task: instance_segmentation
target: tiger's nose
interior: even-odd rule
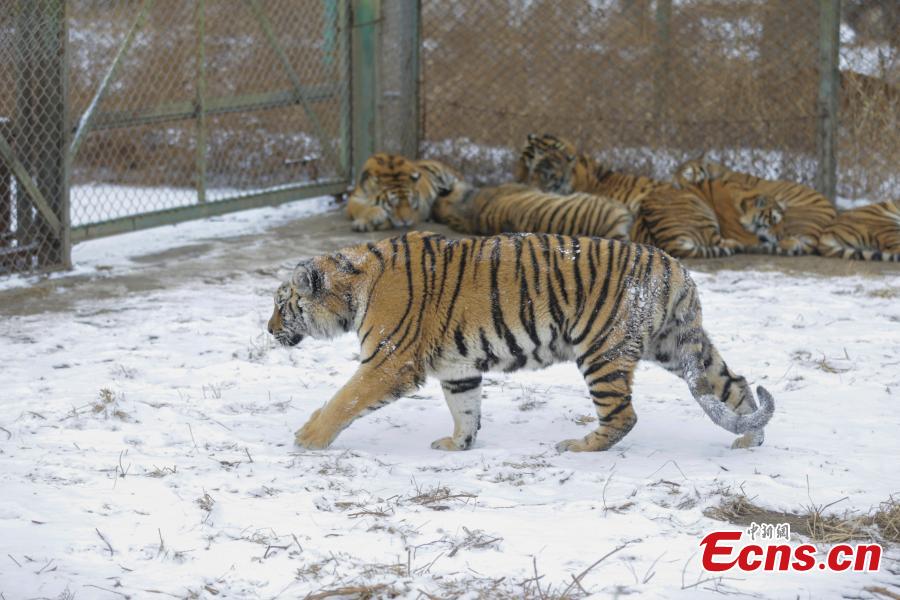
[[[274,334],[273,326],[270,324],[267,325],[267,330],[269,334]]]

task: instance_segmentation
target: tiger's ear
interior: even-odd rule
[[[537,135],[533,133],[528,133],[527,136],[527,141],[532,144],[536,142],[537,140]]]
[[[411,180],[415,182],[419,180],[422,174],[418,171],[411,171],[410,176]]]
[[[322,291],[323,287],[323,278],[321,273],[313,264],[311,260],[307,260],[298,264],[294,270],[291,279],[291,285],[300,295],[316,295]]]

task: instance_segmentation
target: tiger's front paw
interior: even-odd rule
[[[328,447],[337,435],[331,432],[320,416],[321,408],[313,413],[309,420],[295,434],[295,444],[306,449],[323,449]]]
[[[357,218],[352,222],[352,230],[359,232],[363,232],[374,231],[387,228],[388,224],[388,215],[382,208],[376,207],[369,211],[364,215]]]
[[[789,237],[778,242],[779,254],[791,256],[797,256],[807,254],[811,251],[815,244],[809,244],[808,240],[801,238]]]
[[[740,252],[744,250],[744,245],[740,241],[730,238],[723,238],[719,244],[724,248],[732,250],[734,252]]]
[[[458,443],[451,437],[447,437],[441,438],[432,442],[431,447],[433,449],[447,451],[461,451],[468,450],[471,446],[474,440],[470,436],[466,438],[466,443]]]
[[[373,231],[377,228],[370,222],[366,221],[362,219],[357,219],[352,222],[351,228],[352,226],[353,231],[360,232],[364,232]]]
[[[582,439],[568,439],[560,442],[555,445],[556,451],[560,453],[569,452],[584,452],[590,450]]]

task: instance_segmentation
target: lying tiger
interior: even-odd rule
[[[569,235],[581,235],[636,242],[656,246],[679,258],[710,258],[730,256],[743,247],[742,242],[722,236],[715,211],[695,195],[672,188],[655,190],[644,198],[635,218],[620,202],[599,195],[580,193],[561,195],[543,192],[517,184],[468,190],[464,193],[436,199],[433,209],[434,219],[466,234],[491,234],[513,232],[528,232]],[[775,222],[757,211],[748,225],[760,233],[752,235],[745,233],[754,242],[760,234],[775,236],[767,228]],[[687,221],[685,215],[692,215]]]
[[[516,179],[549,191],[566,192],[572,189],[607,196],[624,203],[636,217],[630,239],[637,242],[654,245],[679,258],[704,258],[727,257],[758,244],[760,239],[771,244],[777,239],[782,215],[769,200],[752,204],[746,217],[720,223],[719,210],[694,190],[680,190],[670,184],[645,177],[613,172],[585,154],[578,154],[571,142],[550,134],[539,135],[529,134],[516,166]],[[581,235],[594,233],[580,230]]]
[[[723,237],[736,241],[744,252],[780,253],[779,244],[784,237],[784,216],[786,209],[785,202],[768,195],[759,193],[755,188],[736,184],[727,185],[719,179],[705,179],[697,184],[682,182],[682,186],[685,192],[701,199],[713,210]]]
[[[678,166],[674,175],[677,182],[684,189],[694,189],[714,180],[718,181],[725,198],[732,192],[736,195],[745,195],[749,189],[779,204],[783,210],[782,232],[772,250],[780,254],[796,255],[813,253],[826,226],[833,221],[837,213],[831,202],[824,196],[813,189],[795,182],[765,180],[749,174],[733,171],[702,156]]]
[[[625,204],[633,214],[637,215],[642,200],[652,192],[670,187],[667,183],[654,180],[648,177],[615,172],[586,154],[577,152],[575,146],[569,141],[551,134],[538,135],[528,134],[526,143],[516,164],[514,176],[517,181],[551,192],[567,194],[577,191],[610,197]]]
[[[841,212],[833,222],[827,226],[819,239],[818,248],[819,253],[825,256],[862,260],[900,262],[900,201],[888,201]]]
[[[607,198],[586,194],[561,195],[543,192],[521,184],[505,184],[500,186],[468,189],[465,194],[458,194],[437,199],[433,208],[434,220],[448,225],[455,230],[467,234],[491,234],[513,232],[526,232],[571,235],[587,235],[623,241],[629,241],[634,218],[623,204]]]
[[[454,422],[453,434],[432,442],[432,449],[465,450],[472,447],[480,427],[482,372],[542,367],[574,359],[584,378],[598,417],[598,428],[582,438],[564,440],[555,445],[558,451],[596,451],[609,449],[633,428],[637,419],[632,403],[632,380],[639,360],[653,360],[685,380],[695,400],[716,424],[739,436],[732,447],[749,447],[763,443],[763,429],[774,412],[774,400],[764,388],[758,386],[759,408],[744,378],[731,372],[703,329],[698,291],[684,267],[669,255],[650,247],[594,238],[525,234],[452,240],[426,232],[413,232],[400,237],[360,245],[301,262],[275,293],[275,307],[267,328],[282,345],[294,346],[306,336],[329,338],[354,330],[360,342],[360,367],[347,383],[296,432],[296,443],[305,448],[325,448],[356,419],[417,390],[429,375],[439,378]]]
[[[433,202],[436,198],[461,193],[465,185],[461,176],[451,168],[435,161],[423,160],[417,161],[409,160],[399,155],[380,153],[372,156],[365,162],[357,184],[348,199],[347,212],[355,231],[369,231],[412,226],[429,219]]]

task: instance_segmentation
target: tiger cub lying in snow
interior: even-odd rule
[[[695,400],[716,424],[739,436],[732,447],[761,445],[764,428],[774,412],[774,402],[767,390],[758,386],[759,408],[745,379],[729,369],[703,328],[697,288],[682,264],[659,249],[597,238],[521,234],[451,240],[428,232],[413,232],[403,236],[351,247],[301,262],[276,292],[268,330],[282,345],[296,345],[306,336],[327,338],[355,330],[360,342],[360,366],[353,376],[296,434],[296,444],[306,448],[326,448],[352,421],[418,389],[429,375],[439,378],[454,422],[453,434],[433,442],[432,449],[461,450],[471,448],[480,427],[482,372],[498,370],[512,371],[574,360],[583,375],[598,417],[598,428],[582,438],[564,440],[555,445],[558,451],[596,451],[609,449],[633,428],[637,419],[632,403],[632,379],[639,360],[652,360],[685,380]]]

